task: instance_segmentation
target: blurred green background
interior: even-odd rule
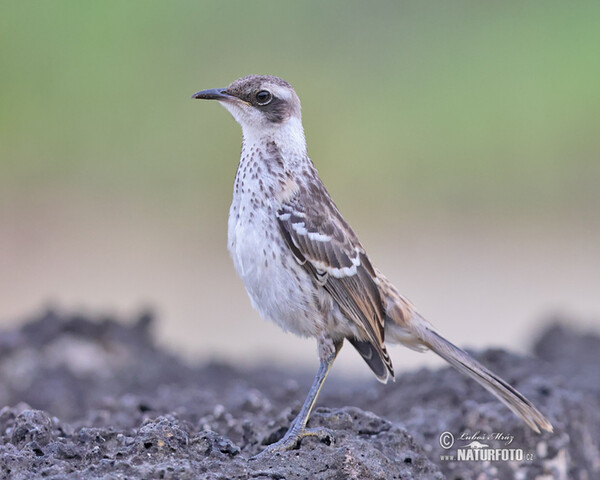
[[[293,341],[255,317],[225,253],[226,218],[240,145],[240,128],[221,107],[189,99],[196,90],[223,86],[248,73],[272,73],[292,82],[301,99],[309,152],[330,191],[380,265],[431,318],[459,342],[523,345],[521,335],[540,313],[562,309],[595,319],[600,311],[599,215],[600,191],[600,2],[432,2],[102,1],[0,1],[0,322],[9,323],[49,302],[68,309],[131,311],[146,303],[162,312],[161,339],[195,354],[228,356],[233,327],[252,344],[238,355],[264,350],[264,338],[283,346]]]

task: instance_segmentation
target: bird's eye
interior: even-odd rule
[[[257,104],[260,105],[266,105],[271,102],[272,98],[272,94],[269,91],[265,90],[260,90],[262,91],[257,92],[256,96],[255,96]]]

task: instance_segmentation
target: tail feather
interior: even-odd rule
[[[358,340],[358,339],[349,337],[348,339],[369,366],[376,376],[379,381],[385,384],[390,378],[394,380],[394,371],[387,350],[384,345],[378,350],[371,342]]]
[[[418,313],[410,301],[398,293],[397,289],[379,270],[375,269],[378,284],[386,313],[386,340],[401,343],[415,350],[420,350],[424,347],[432,350],[462,373],[473,379],[495,396],[537,433],[542,429],[549,432],[553,431],[552,425],[535,407],[530,401],[504,380],[493,373],[474,359],[464,351],[447,340],[437,333],[432,325]]]
[[[537,409],[532,403],[512,386],[478,362],[467,353],[447,340],[429,327],[418,331],[419,337],[428,347],[458,370],[473,379],[495,396],[537,433],[540,433],[540,428],[549,432],[553,431],[552,425]]]

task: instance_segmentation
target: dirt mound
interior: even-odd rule
[[[600,339],[556,326],[544,331],[534,349],[539,359],[519,357],[497,349],[475,355],[529,397],[554,423],[554,434],[536,435],[479,386],[450,369],[412,371],[399,376],[395,384],[387,385],[333,376],[327,383],[317,405],[309,425],[329,428],[333,439],[304,439],[299,449],[268,457],[251,458],[267,444],[280,438],[297,412],[311,382],[313,372],[280,371],[272,368],[239,369],[219,364],[191,366],[175,356],[156,347],[151,336],[152,317],[146,314],[132,322],[121,323],[111,319],[91,319],[49,312],[26,322],[20,329],[0,334],[0,405],[8,405],[0,410],[0,479],[83,479],[106,478],[150,479],[326,479],[463,478],[536,478],[546,473],[551,478],[596,478],[600,476],[600,384],[597,367],[600,362]],[[521,451],[523,460],[481,460],[493,451]],[[457,456],[480,444],[479,460],[463,461]],[[447,448],[450,433],[454,444]]]

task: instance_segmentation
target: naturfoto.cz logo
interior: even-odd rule
[[[508,446],[513,443],[514,435],[502,433],[504,432],[484,433],[480,432],[470,433],[462,432],[458,439],[450,432],[446,431],[441,434],[439,438],[439,444],[445,450],[450,450],[455,444],[456,440],[464,442],[462,445],[457,446],[455,454],[448,453],[440,456],[442,461],[528,461],[535,459],[533,453],[526,453],[520,448],[513,448]],[[499,442],[503,445],[499,447],[493,447],[490,442]]]

